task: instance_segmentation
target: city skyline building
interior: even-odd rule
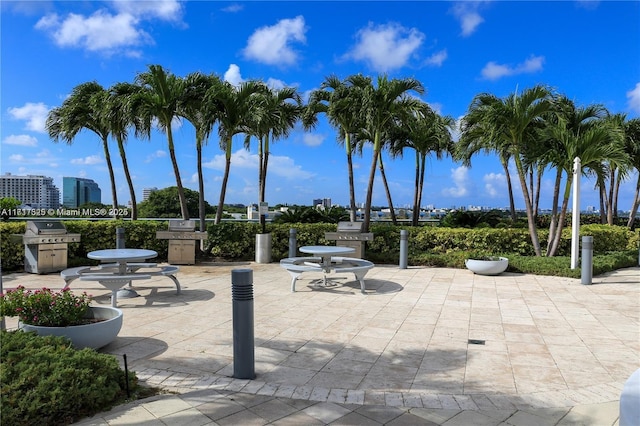
[[[63,177],[63,206],[70,208],[77,208],[87,203],[102,203],[101,196],[101,190],[96,182],[91,179],[72,177]]]
[[[23,204],[33,208],[56,209],[60,207],[60,192],[53,182],[53,178],[39,175],[27,175],[23,176],[6,173],[0,177],[0,198],[7,197],[12,197],[17,199]]]
[[[143,195],[142,201],[144,201],[148,200],[149,197],[152,192],[158,191],[158,189],[157,187],[153,187],[151,188],[144,188],[143,191],[142,195]]]

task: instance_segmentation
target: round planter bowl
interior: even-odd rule
[[[102,319],[105,321],[82,325],[63,327],[55,327],[37,326],[20,323],[20,329],[27,331],[34,331],[39,335],[44,335],[63,336],[69,338],[76,349],[91,348],[98,349],[112,342],[117,336],[122,326],[123,320],[123,313],[120,309],[111,307],[95,307],[91,306],[90,311],[89,318]]]
[[[500,257],[495,260],[490,260],[468,259],[465,262],[466,267],[470,270],[475,274],[484,275],[497,275],[503,272],[507,269],[508,265],[508,258]]]

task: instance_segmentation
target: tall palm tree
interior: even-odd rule
[[[182,216],[185,220],[189,219],[189,212],[175,152],[172,127],[173,121],[178,115],[178,109],[185,92],[185,80],[169,72],[159,65],[150,65],[146,72],[139,73],[136,77],[136,81],[143,89],[143,98],[140,113],[146,123],[146,127],[150,129],[150,123],[154,120],[161,131],[166,134],[169,153],[176,181]]]
[[[418,225],[423,192],[426,167],[426,159],[429,154],[434,154],[436,158],[440,159],[454,151],[454,145],[451,132],[455,124],[453,117],[440,115],[435,112],[425,103],[421,111],[417,114],[410,115],[403,121],[402,126],[398,126],[395,130],[397,133],[392,137],[393,141],[391,151],[392,155],[402,155],[404,148],[414,149],[415,153],[415,179],[412,221],[413,227]]]
[[[128,131],[130,127],[134,126],[137,134],[141,129],[138,123],[136,112],[136,97],[139,92],[139,86],[128,83],[116,83],[108,90],[109,96],[105,111],[107,121],[110,127],[111,134],[116,140],[124,171],[131,199],[131,220],[137,220],[137,204],[135,191],[126,156],[124,145],[128,137]]]
[[[574,135],[573,143],[578,138],[606,114],[606,110],[600,105],[589,105],[585,107],[576,107],[575,103],[564,95],[553,97],[552,107],[545,115],[544,126],[536,130],[540,136],[539,141],[528,154],[541,164],[555,168],[556,172],[551,209],[551,214],[547,247],[547,256],[551,255],[556,251],[551,248],[558,243],[564,222],[564,216],[560,217],[561,206],[559,204],[561,194],[562,176],[566,173],[569,177],[573,172],[574,157],[567,150],[569,142],[568,135]],[[554,134],[561,135],[558,129],[566,130],[564,140],[555,138]],[[576,151],[578,147],[573,147],[572,150]]]
[[[627,178],[632,167],[630,157],[627,155],[622,158],[617,160],[611,159],[606,159],[606,169],[608,173],[608,188],[604,187],[600,192],[604,197],[604,203],[607,211],[606,218],[608,224],[613,226],[617,213],[618,194],[621,182]],[[612,136],[616,136],[611,142],[619,145],[624,151],[626,142],[625,137],[625,128],[626,114],[617,113],[619,114],[610,114],[604,118],[609,123],[613,130]]]
[[[210,102],[214,104],[218,113],[218,131],[220,139],[220,147],[225,153],[225,169],[220,194],[218,206],[216,213],[215,224],[221,223],[224,203],[230,170],[232,151],[232,140],[234,135],[248,132],[249,115],[251,114],[251,107],[253,103],[251,97],[257,94],[264,89],[264,85],[260,82],[254,81],[242,82],[237,88],[228,82],[210,87],[205,97],[206,102]]]
[[[627,225],[628,229],[633,229],[636,215],[640,204],[640,118],[635,118],[625,122],[625,150],[629,156],[631,165],[636,169],[637,176],[635,193],[631,208]]]
[[[330,124],[337,129],[337,140],[339,144],[343,145],[346,153],[348,172],[350,208],[350,220],[355,222],[357,209],[356,204],[353,168],[353,155],[359,129],[362,127],[358,120],[359,111],[355,109],[355,105],[362,105],[362,101],[356,98],[362,93],[361,87],[354,83],[354,76],[350,82],[340,80],[336,75],[329,75],[323,82],[320,88],[312,92],[303,115],[303,124],[306,129],[313,128],[317,123],[317,116],[321,113],[326,114]]]
[[[259,202],[265,202],[266,180],[270,150],[270,141],[274,142],[280,138],[287,137],[301,116],[301,99],[295,88],[289,87],[274,90],[266,86],[252,97],[251,113],[248,118],[245,144],[247,148],[251,136],[255,136],[258,140],[259,170]]]
[[[536,226],[532,200],[527,183],[527,172],[524,160],[526,153],[531,150],[536,141],[532,139],[532,128],[542,121],[542,117],[551,107],[550,97],[552,92],[544,86],[538,85],[523,91],[520,95],[516,92],[502,99],[490,94],[481,94],[475,97],[471,104],[467,116],[473,117],[473,121],[482,121],[484,129],[487,133],[484,137],[495,142],[500,150],[506,149],[514,161],[523,193],[529,232],[536,256],[541,256],[542,254]]]
[[[87,129],[98,135],[102,143],[110,179],[114,211],[117,211],[118,205],[115,178],[108,145],[108,140],[111,129],[105,114],[109,96],[108,92],[99,84],[94,81],[80,84],[73,88],[72,92],[60,107],[53,108],[48,114],[46,122],[46,128],[49,135],[55,142],[62,140],[70,145],[81,130]]]
[[[583,174],[593,173],[599,176],[604,173],[603,161],[619,162],[625,159],[624,148],[618,142],[620,130],[606,122],[602,120],[595,121],[582,129],[569,127],[564,118],[560,117],[556,123],[550,124],[541,132],[549,139],[556,141],[555,145],[559,152],[564,154],[564,161],[557,157],[555,161],[557,168],[565,173],[566,179],[562,207],[551,245],[547,253],[548,256],[554,256],[559,247],[563,225],[571,192],[573,167],[574,158],[580,158]]]
[[[417,80],[412,78],[396,79],[389,79],[386,75],[378,76],[376,87],[372,85],[362,86],[362,96],[358,98],[362,103],[356,106],[362,111],[363,121],[363,127],[360,132],[362,140],[367,140],[373,145],[373,149],[365,205],[363,232],[368,232],[370,221],[370,212],[372,203],[373,187],[375,175],[382,149],[384,132],[390,130],[396,120],[409,113],[418,111],[423,103],[419,99],[408,96],[411,91],[422,95],[425,91],[423,85]],[[359,76],[348,77],[349,81],[359,85]]]
[[[217,103],[206,97],[206,92],[213,87],[218,87],[223,84],[221,79],[215,75],[206,75],[199,72],[195,72],[186,76],[185,81],[185,88],[184,95],[181,100],[178,107],[177,114],[191,123],[195,130],[197,158],[198,189],[199,195],[199,223],[201,232],[206,230],[206,218],[204,194],[204,179],[202,165],[202,153],[203,145],[207,143],[209,136],[218,118]]]

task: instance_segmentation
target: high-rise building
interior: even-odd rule
[[[60,207],[60,191],[53,183],[53,178],[44,176],[36,175],[16,176],[9,173],[0,176],[0,197],[11,197],[15,198],[25,205],[28,205],[34,208],[52,208],[56,209]]]
[[[149,197],[151,193],[158,190],[158,188],[154,187],[152,188],[144,188],[143,191],[143,197],[142,201],[146,201]]]
[[[77,208],[87,203],[101,203],[101,190],[96,182],[90,179],[71,177],[63,177],[63,206],[70,208]]]
[[[313,199],[313,206],[316,207],[321,206],[319,207],[325,208],[329,208],[332,206],[330,198],[326,198],[322,199]]]

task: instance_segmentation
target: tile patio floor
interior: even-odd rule
[[[322,274],[306,273],[298,280],[297,293],[290,293],[290,276],[278,264],[210,263],[182,267],[178,276],[184,292],[178,297],[172,282],[163,276],[133,283],[141,297],[117,301],[124,314],[124,325],[117,339],[101,351],[121,357],[126,354],[129,366],[146,383],[176,392],[121,406],[80,423],[87,425],[328,424],[556,425],[561,424],[616,425],[619,397],[625,380],[640,366],[640,268],[629,268],[593,278],[593,285],[585,286],[575,279],[508,273],[493,277],[474,275],[465,269],[377,266],[366,275],[367,295],[362,295],[352,274],[337,274],[338,285],[325,288],[313,287]],[[252,269],[254,286],[255,380],[233,379],[232,269]],[[57,274],[43,275],[16,273],[3,275],[4,289],[17,286],[62,288],[64,282]],[[108,305],[110,292],[96,283],[75,280],[71,287],[95,295],[95,303]],[[14,318],[8,318],[8,328],[15,327]],[[468,340],[482,340],[485,344],[470,344]]]

